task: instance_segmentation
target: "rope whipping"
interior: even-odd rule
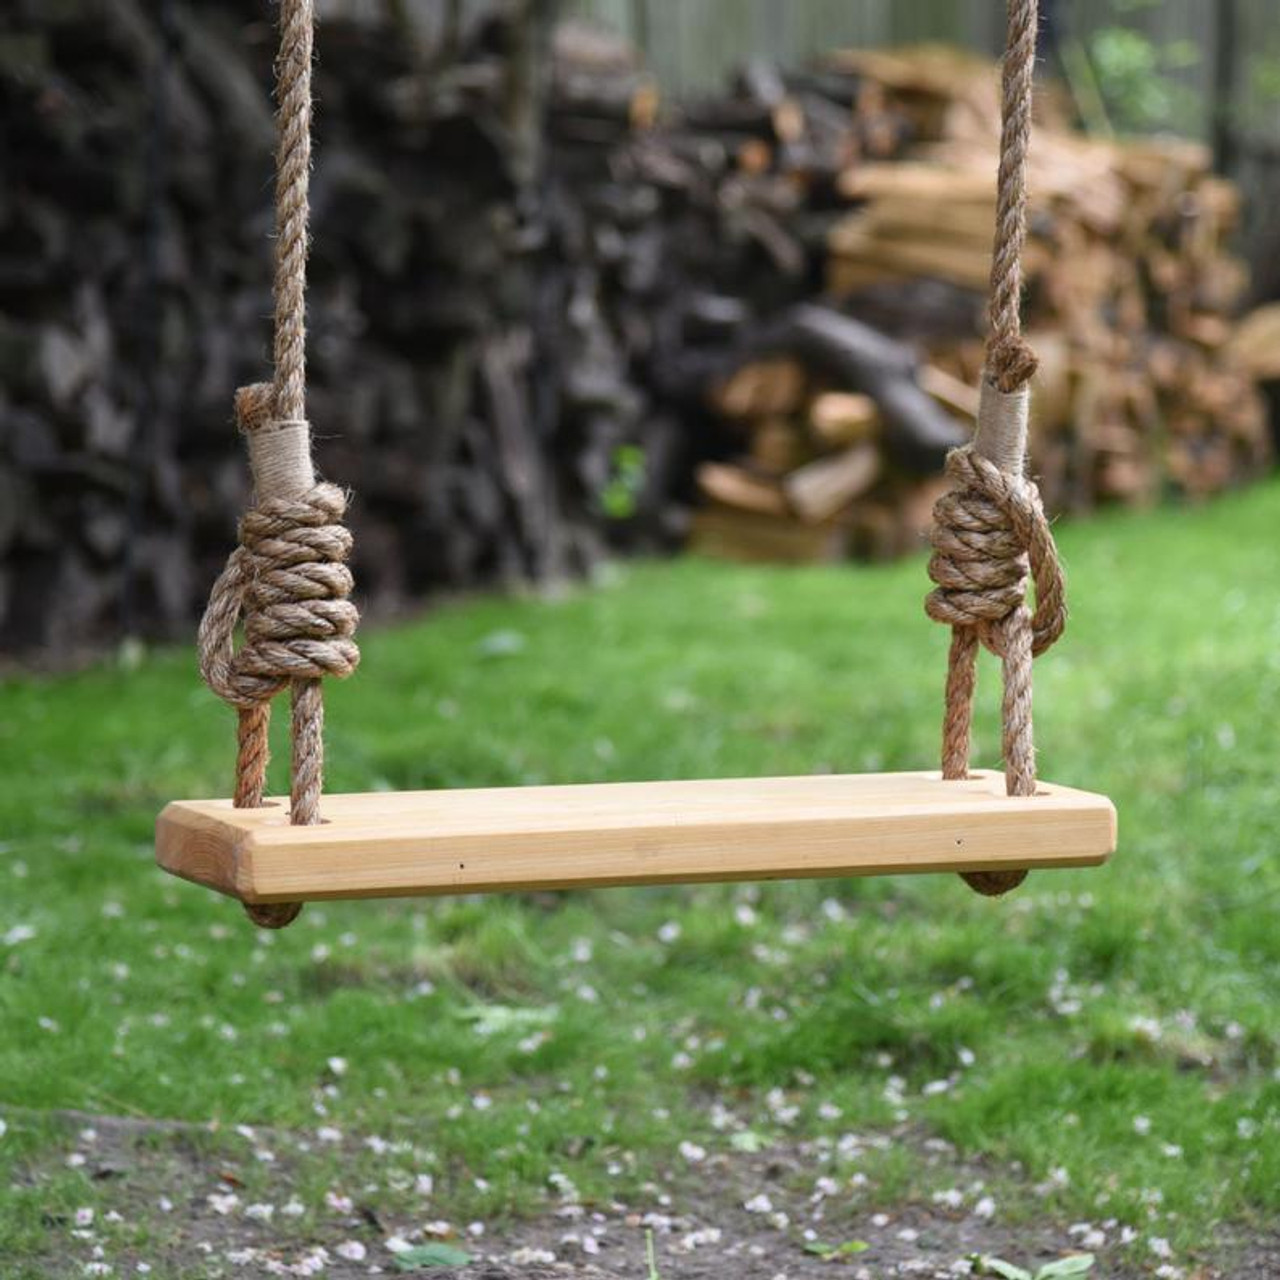
[[[925,603],[928,616],[952,627],[945,695],[942,759],[943,778],[960,780],[968,776],[973,702],[980,645],[1002,658],[1002,742],[1007,794],[1026,797],[1035,794],[1036,772],[1032,711],[1032,660],[1058,640],[1066,624],[1064,582],[1053,539],[1036,486],[1025,474],[1031,381],[1038,358],[1022,334],[1020,308],[1028,194],[1027,159],[1031,133],[1039,0],[1009,0],[1007,36],[1002,75],[1002,123],[986,358],[977,428],[973,443],[951,452],[945,466],[953,488],[936,503],[929,574],[936,586]],[[964,878],[979,894],[1003,895],[1025,880],[1025,870],[967,873]],[[1028,577],[1035,583],[1035,612],[1027,606]]]
[[[276,83],[278,135],[275,194],[273,382],[241,388],[235,399],[236,421],[248,443],[255,499],[240,523],[239,544],[214,586],[197,637],[201,673],[210,688],[238,711],[238,746],[234,800],[236,808],[262,805],[269,754],[270,701],[288,686],[292,699],[290,821],[298,826],[318,824],[323,778],[323,676],[350,676],[360,660],[354,636],[359,614],[349,598],[351,535],[342,523],[347,499],[341,489],[315,480],[305,402],[306,276],[307,272],[314,23],[314,0],[281,0]],[[250,918],[262,927],[281,928],[297,917],[301,903],[245,905]],[[236,624],[243,623],[243,644],[235,648]]]

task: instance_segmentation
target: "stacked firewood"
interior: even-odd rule
[[[18,0],[0,24],[0,153],[6,158],[0,220],[0,648],[68,648],[130,630],[185,635],[235,535],[235,521],[249,499],[244,451],[230,420],[233,389],[269,375],[273,26],[263,0],[204,5],[107,0],[84,6]],[[624,451],[658,455],[671,426],[648,411],[581,267],[589,251],[574,193],[549,185],[544,130],[551,86],[550,6],[497,3],[451,6],[440,22],[413,25],[397,6],[366,6],[364,16],[325,18],[319,27],[309,346],[309,405],[321,473],[352,489],[358,592],[365,611],[394,608],[435,588],[561,578],[590,569],[610,548],[669,544],[662,513],[671,505]]]
[[[1236,188],[1211,174],[1205,149],[1188,143],[1094,141],[1069,130],[1052,91],[1044,94],[1031,157],[1032,205],[1026,263],[1026,311],[1031,340],[1041,354],[1032,445],[1033,465],[1050,511],[1080,511],[1105,501],[1147,503],[1167,493],[1206,496],[1259,474],[1272,460],[1267,418],[1244,343],[1234,339],[1233,315],[1247,283],[1243,266],[1226,248],[1239,212]],[[834,183],[849,208],[829,230],[825,280],[830,299],[910,345],[918,354],[915,382],[960,422],[972,426],[981,371],[981,302],[990,270],[999,110],[994,67],[951,50],[931,49],[835,54],[825,67],[829,84],[842,79],[881,115],[899,121],[912,143],[889,160],[855,147]],[[751,557],[818,558],[854,552],[885,556],[919,543],[938,484],[935,478],[907,475],[886,456],[883,411],[871,385],[786,359],[748,363],[713,393],[715,408],[742,433],[742,451],[732,462],[704,464],[698,480],[709,505],[699,518],[698,539],[706,549]]]
[[[877,374],[839,377],[789,355],[754,360],[712,389],[711,398],[717,413],[739,426],[739,453],[732,461],[705,461],[698,469],[699,488],[707,501],[694,518],[694,543],[701,551],[730,558],[792,562],[835,559],[851,554],[866,559],[889,559],[920,548],[928,532],[934,503],[946,487],[938,466],[946,448],[966,439],[977,413],[977,391],[939,366],[913,363],[901,349],[885,349],[886,361],[899,360],[890,386],[881,367]],[[912,415],[936,424],[934,451],[906,455],[895,444],[895,424],[882,407],[886,396],[842,389],[851,384],[888,389],[888,399],[913,394]]]
[[[553,31],[545,0],[435,6],[424,24],[405,6],[328,5],[319,33],[308,403],[321,473],[352,488],[358,593],[365,611],[388,610],[442,587],[552,579],[587,571],[607,553],[694,544],[731,553],[799,558],[894,554],[919,542],[946,450],[968,437],[977,385],[996,124],[993,68],[937,53],[840,56],[799,72],[753,62],[720,95],[664,104],[631,49],[572,23]],[[0,648],[74,645],[131,630],[183,635],[226,554],[247,495],[247,470],[229,418],[233,389],[268,372],[272,29],[260,0],[204,5],[103,0],[84,6],[15,0],[0,30],[0,531]],[[1220,488],[1255,472],[1267,458],[1254,386],[1228,355],[1240,269],[1222,250],[1236,199],[1192,150],[1088,143],[1049,118],[1038,137],[1029,309],[1044,364],[1035,459],[1054,510]]]

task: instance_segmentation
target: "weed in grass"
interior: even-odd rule
[[[1092,1254],[1070,1256],[1044,1265],[1033,1272],[998,1258],[974,1255],[970,1260],[975,1268],[975,1274],[1001,1277],[1001,1280],[1066,1280],[1070,1277],[1085,1275],[1092,1271],[1096,1261]]]

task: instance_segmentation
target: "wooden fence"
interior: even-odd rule
[[[764,54],[790,64],[837,46],[878,46],[932,40],[947,41],[994,54],[1000,48],[1004,23],[1004,0],[560,0],[565,14],[598,22],[622,34],[642,49],[647,62],[667,90],[677,94],[711,87],[751,54]],[[1233,81],[1233,114],[1251,127],[1271,126],[1280,139],[1280,6],[1269,0],[1045,0],[1045,14],[1060,32],[1086,44],[1104,28],[1129,30],[1147,37],[1165,56],[1164,76],[1186,93],[1178,95],[1169,127],[1211,135],[1215,116],[1214,89],[1225,74]]]

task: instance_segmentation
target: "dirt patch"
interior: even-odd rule
[[[811,1151],[799,1148],[694,1160],[690,1177],[644,1204],[582,1205],[563,1187],[560,1204],[535,1220],[487,1225],[484,1233],[452,1241],[473,1256],[466,1268],[428,1268],[420,1274],[448,1280],[639,1280],[650,1277],[649,1247],[661,1280],[811,1280],[841,1275],[862,1280],[901,1276],[952,1278],[970,1273],[965,1260],[976,1254],[999,1256],[1029,1268],[1087,1248],[1099,1258],[1093,1276],[1117,1280],[1153,1275],[1162,1261],[1148,1241],[1127,1242],[1117,1223],[1006,1226],[981,1191],[992,1172],[960,1161],[943,1143],[921,1141],[921,1153],[956,1189],[924,1203],[913,1199],[882,1208],[867,1207],[823,1174]],[[399,1274],[395,1249],[430,1242],[437,1201],[412,1217],[381,1208],[375,1188],[356,1201],[303,1205],[294,1191],[303,1170],[285,1135],[272,1135],[269,1144],[282,1152],[270,1175],[271,1199],[255,1203],[236,1170],[255,1159],[252,1141],[202,1126],[78,1114],[64,1116],[68,1139],[23,1174],[33,1191],[70,1160],[98,1185],[98,1205],[94,1213],[51,1212],[43,1218],[47,1239],[17,1275],[61,1277],[72,1274],[131,1275],[141,1262],[159,1276],[322,1276],[345,1280],[376,1274]],[[1174,1259],[1167,1274],[1199,1279],[1274,1280],[1280,1273],[1280,1234],[1218,1241],[1211,1266]],[[854,1240],[867,1245],[836,1264],[806,1251],[807,1244],[843,1245]]]

